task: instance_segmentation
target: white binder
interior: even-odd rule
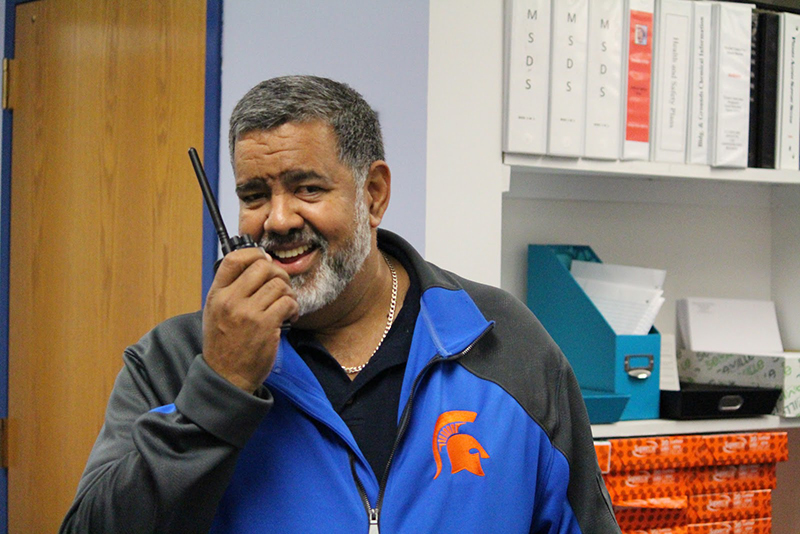
[[[551,46],[551,79],[548,142],[548,154],[560,156],[579,157],[583,155],[583,146],[585,115],[587,38],[588,24],[588,0],[555,0],[552,5]]]
[[[584,156],[588,158],[605,159],[615,159],[619,158],[621,135],[620,130],[622,89],[621,85],[623,4],[618,0],[589,0],[589,16],[587,50],[586,117],[584,147]]]
[[[656,12],[656,49],[654,63],[654,98],[652,104],[653,130],[652,161],[682,163],[685,159],[686,145],[691,31],[692,27],[692,2],[687,0],[658,0]]]
[[[780,13],[780,33],[778,72],[778,106],[776,120],[776,168],[797,170],[800,166],[798,159],[800,147],[800,63],[800,15],[785,13]]]
[[[748,153],[750,102],[750,85],[751,23],[753,5],[724,2],[712,3],[712,25],[714,38],[712,44],[714,59],[712,74],[710,108],[710,162],[711,166],[742,168],[747,167]]]
[[[506,104],[505,109],[504,151],[528,154],[545,154],[547,145],[548,108],[550,57],[550,0],[506,0],[505,5],[506,26],[505,31],[506,44],[505,85]]]

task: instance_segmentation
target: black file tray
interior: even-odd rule
[[[695,384],[697,383],[680,383],[681,391],[661,391],[660,406],[661,417],[665,419],[674,419],[681,420],[727,418],[764,415],[771,414],[781,393],[781,389]]]

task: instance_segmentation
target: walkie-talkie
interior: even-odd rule
[[[215,198],[212,192],[202,164],[195,148],[190,146],[188,153],[200,186],[207,207],[220,243],[223,256],[234,250],[242,248],[253,248],[257,246],[253,241],[251,236],[247,234],[240,236],[229,237],[228,233]],[[215,265],[215,272],[219,263],[219,259]]]
[[[200,186],[207,207],[220,243],[223,256],[235,250],[246,248],[254,248],[258,246],[249,234],[230,237],[223,220],[217,203],[212,191],[203,167],[195,147],[190,147],[188,153]],[[286,331],[292,326],[287,320],[281,325],[281,330]],[[215,261],[214,269],[215,273],[222,260]]]

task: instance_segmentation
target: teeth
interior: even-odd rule
[[[312,247],[309,245],[303,245],[293,249],[285,250],[276,250],[272,251],[272,255],[280,259],[289,259],[300,255],[308,251]]]

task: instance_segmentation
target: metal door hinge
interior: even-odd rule
[[[9,88],[10,84],[10,75],[11,65],[14,60],[7,58],[3,58],[2,83],[2,109],[11,109],[9,104],[10,92]]]

